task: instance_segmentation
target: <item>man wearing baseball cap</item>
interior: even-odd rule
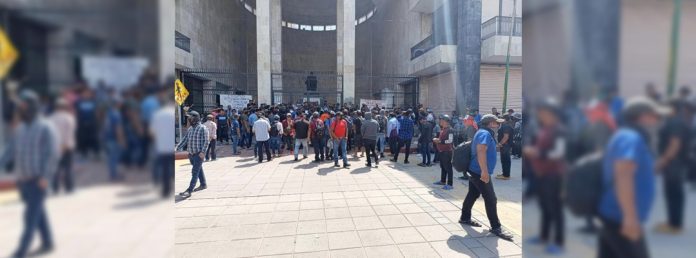
[[[647,220],[653,202],[655,189],[655,161],[650,148],[649,132],[659,126],[661,117],[669,113],[669,109],[660,106],[652,100],[645,97],[637,97],[627,101],[621,113],[624,125],[617,130],[611,138],[604,152],[603,169],[603,190],[598,209],[599,216],[604,227],[600,231],[598,257],[649,257],[643,234],[642,226]]]
[[[180,196],[187,198],[190,197],[192,192],[206,189],[207,187],[205,176],[203,172],[202,165],[203,159],[208,146],[208,144],[210,137],[207,127],[200,123],[200,114],[195,111],[188,112],[190,126],[183,138],[176,148],[177,151],[182,151],[185,146],[187,149],[188,155],[192,168],[192,177],[189,186],[186,191],[180,193]],[[195,187],[200,178],[200,187],[196,188]]]
[[[481,224],[471,219],[471,211],[474,204],[479,196],[483,196],[485,204],[486,213],[491,227],[490,232],[505,240],[512,241],[512,235],[503,230],[497,214],[497,200],[490,177],[494,171],[497,159],[496,144],[494,137],[494,130],[497,129],[504,120],[492,114],[487,114],[482,117],[479,123],[479,129],[474,136],[471,144],[472,152],[471,162],[469,168],[470,177],[468,193],[463,202],[462,211],[459,223],[475,227],[481,227]]]

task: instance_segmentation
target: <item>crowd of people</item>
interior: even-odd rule
[[[592,157],[597,157],[597,168],[601,173],[601,183],[580,186],[586,191],[599,193],[595,203],[591,203],[595,210],[583,215],[587,223],[580,231],[591,234],[599,231],[598,257],[649,257],[644,228],[652,208],[656,185],[656,176],[661,176],[666,206],[667,221],[653,226],[656,233],[679,235],[684,227],[686,195],[685,188],[689,182],[696,187],[696,115],[696,99],[688,87],[681,88],[676,96],[668,99],[661,96],[652,85],[647,85],[645,96],[638,96],[625,100],[617,94],[616,90],[606,90],[602,96],[581,104],[576,94],[570,91],[565,94],[562,103],[551,99],[538,105],[533,113],[534,121],[525,125],[531,133],[525,135],[523,170],[529,182],[525,197],[537,196],[541,212],[541,228],[538,236],[529,240],[533,244],[545,245],[549,254],[562,254],[565,238],[564,197],[575,193],[563,192],[564,184],[579,184],[583,182],[563,180],[573,173],[586,173],[581,177],[588,177],[593,171],[581,171]],[[600,221],[602,226],[599,230],[595,222]]]
[[[135,87],[118,90],[102,84],[90,85],[82,81],[58,91],[41,94],[31,89],[21,89],[17,92],[12,90],[8,91],[7,101],[3,103],[6,146],[0,157],[0,166],[14,174],[17,188],[25,205],[24,226],[19,246],[12,257],[25,257],[37,230],[42,240],[37,254],[46,253],[52,250],[54,244],[45,204],[45,200],[50,193],[59,194],[63,188],[68,195],[80,187],[76,182],[74,162],[104,164],[107,172],[103,177],[113,182],[124,181],[122,165],[129,169],[144,170],[151,162],[153,182],[161,187],[160,193],[163,198],[171,196],[173,180],[173,130],[156,130],[163,127],[174,128],[175,119],[171,88],[173,81],[159,84],[157,74],[147,71]],[[85,171],[91,175],[99,171]],[[87,176],[91,178],[103,178],[100,176]]]
[[[192,167],[192,177],[188,188],[179,195],[185,198],[190,197],[193,192],[204,190],[207,186],[202,163],[217,160],[216,148],[218,144],[229,145],[234,155],[240,155],[242,150],[252,150],[259,163],[268,161],[287,152],[297,161],[308,158],[310,147],[314,153],[313,162],[333,162],[336,168],[350,168],[349,156],[356,158],[366,157],[365,167],[376,167],[386,158],[385,151],[388,147],[391,162],[402,162],[409,165],[413,142],[417,143],[415,150],[422,157],[418,166],[429,167],[439,162],[442,179],[434,183],[446,190],[453,190],[453,169],[452,164],[454,148],[462,143],[472,141],[472,165],[461,178],[469,181],[469,193],[463,205],[460,223],[476,227],[482,226],[471,219],[471,208],[478,197],[483,196],[491,224],[491,232],[505,239],[512,239],[511,235],[503,231],[497,216],[496,199],[490,180],[500,152],[502,171],[495,178],[507,181],[511,176],[511,158],[521,156],[522,115],[510,109],[498,119],[499,114],[494,107],[491,114],[481,115],[475,108],[462,117],[457,113],[436,115],[433,111],[420,105],[416,107],[399,107],[393,108],[344,105],[321,105],[309,102],[297,104],[258,105],[252,101],[241,110],[221,106],[208,110],[205,115],[186,107],[188,128],[177,147],[177,151],[187,150]]]

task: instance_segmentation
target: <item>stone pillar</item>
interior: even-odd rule
[[[620,29],[619,28],[621,17],[620,0],[586,0],[574,2],[574,26],[572,53],[571,89],[584,98],[591,97],[595,94],[603,94],[610,91],[618,90],[619,48]]]
[[[458,18],[457,27],[457,51],[456,70],[458,77],[458,84],[456,90],[456,109],[460,114],[464,114],[469,109],[479,109],[480,79],[481,45],[481,17],[482,7],[481,0],[461,0],[457,6],[457,14]]]
[[[337,0],[337,66],[338,74],[342,74],[343,102],[355,103],[355,18],[355,13],[356,11],[355,0]],[[340,79],[338,83],[342,83]]]
[[[159,56],[158,61],[160,81],[165,82],[163,81],[169,77],[173,77],[175,72],[175,46],[174,39],[171,35],[175,33],[175,17],[176,9],[174,2],[166,0],[158,0],[158,4],[159,22],[158,26],[159,48]]]
[[[71,52],[59,47],[49,47],[47,55],[48,55],[47,61],[48,65],[49,89],[54,90],[60,89],[70,85],[65,85],[75,81],[72,62],[74,62],[72,53]],[[74,34],[73,30],[67,28],[63,28],[51,32],[48,36],[48,42],[49,46],[71,46]]]
[[[257,53],[257,104],[271,104],[271,41],[270,18],[270,1],[257,1],[256,6],[256,31]]]
[[[272,76],[271,76],[273,91],[282,91],[283,87],[282,68],[282,16],[281,8],[282,8],[281,0],[270,0],[270,28],[271,34],[270,38],[271,42],[270,46],[271,48],[271,70]],[[274,94],[272,102],[276,104],[283,102],[282,94]]]

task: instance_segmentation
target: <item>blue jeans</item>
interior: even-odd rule
[[[421,144],[420,148],[422,159],[422,163],[428,165],[432,164],[431,163],[431,155],[430,144],[428,143],[424,143],[426,144]]]
[[[333,158],[335,162],[335,164],[338,164],[338,150],[340,146],[342,153],[343,164],[345,167],[348,163],[347,156],[347,138],[336,138],[338,139],[333,139],[333,145],[334,143],[333,152]]]
[[[204,173],[202,168],[202,164],[203,160],[201,158],[198,154],[189,154],[189,159],[192,166],[192,176],[189,187],[187,190],[188,192],[192,192],[195,187],[198,180],[200,179],[200,184],[201,186],[205,186],[207,185]]]
[[[377,151],[381,154],[385,153],[384,152],[386,142],[385,135],[384,133],[378,133],[377,136]]]
[[[273,154],[280,154],[281,136],[271,136],[269,140],[269,143],[272,155]]]
[[[233,154],[237,154],[237,149],[239,142],[239,136],[235,135],[233,135],[231,136],[232,144],[231,143],[232,147]]]
[[[298,157],[300,144],[304,145],[303,146],[303,157],[305,157],[306,158],[308,154],[308,140],[307,138],[301,139],[296,138],[294,144],[294,156],[297,160]]]
[[[121,158],[122,150],[118,143],[114,141],[106,141],[106,149],[108,157],[107,166],[108,164],[109,176],[111,180],[117,179],[119,175],[118,172],[118,165]]]
[[[31,245],[32,239],[36,230],[38,229],[42,242],[42,247],[47,248],[52,247],[53,245],[50,227],[44,203],[47,189],[42,189],[39,184],[39,178],[21,182],[17,182],[17,186],[22,200],[25,204],[25,208],[23,216],[24,222],[24,228],[20,240],[19,246],[15,254],[18,257],[24,257],[26,254],[28,249]]]

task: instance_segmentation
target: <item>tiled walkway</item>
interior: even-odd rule
[[[43,257],[53,258],[96,257],[110,258],[137,257],[149,258],[154,257],[174,257],[172,243],[174,239],[173,232],[174,224],[172,202],[164,200],[160,197],[158,189],[152,187],[150,170],[123,169],[126,181],[117,183],[108,183],[104,163],[90,162],[75,162],[76,191],[72,194],[62,192],[58,195],[52,194],[46,201],[47,212],[51,226],[55,248],[53,252]],[[0,192],[0,258],[9,257],[17,246],[23,225],[22,218],[24,207],[15,190]],[[35,234],[30,252],[37,250],[40,244],[39,234]]]
[[[461,204],[468,188],[457,179],[453,191],[445,191],[431,184],[439,178],[439,167],[423,168],[415,165],[420,157],[412,154],[409,165],[384,161],[379,168],[364,167],[365,159],[350,159],[351,169],[333,168],[333,162],[311,163],[313,157],[295,162],[290,154],[268,162],[259,163],[251,157],[251,150],[244,150],[242,156],[229,157],[229,145],[221,145],[219,149],[220,156],[216,161],[204,163],[204,169],[208,182],[208,189],[194,194],[190,199],[178,200],[175,205],[176,244],[175,253],[177,257],[247,257],[260,256],[293,257],[475,257],[521,256],[521,200],[520,161],[513,160],[513,180],[506,181],[494,180],[498,199],[499,212],[503,225],[515,235],[515,244],[489,235],[482,198],[475,205],[474,217],[486,226],[476,229],[464,227],[457,223]],[[184,191],[190,179],[190,166],[186,160],[176,162],[176,192]]]

